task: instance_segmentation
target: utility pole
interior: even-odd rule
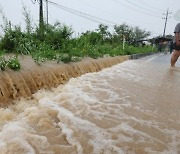
[[[47,27],[48,25],[48,0],[46,0],[46,7],[47,19],[46,18],[47,22]]]
[[[42,39],[44,35],[44,25],[43,12],[43,0],[38,1],[40,2],[39,5],[39,31],[40,39]]]
[[[39,4],[39,27],[38,34],[41,40],[42,38],[43,40],[44,34],[44,25],[43,10],[43,0],[35,0],[31,0],[34,5],[36,2],[37,1]],[[48,4],[48,0],[46,0],[47,2]]]
[[[125,43],[126,39],[125,41],[125,35],[123,35],[123,51],[125,48]]]
[[[167,16],[166,17],[161,19],[165,19],[165,23],[164,28],[163,37],[165,37],[165,33],[167,24],[168,15],[172,13],[173,12],[169,12],[169,8],[168,7],[166,14],[162,14]]]

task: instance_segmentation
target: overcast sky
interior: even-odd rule
[[[165,19],[161,19],[164,17],[169,7],[169,12],[173,12],[169,16],[167,24],[166,34],[173,34],[174,28],[176,24],[180,21],[175,20],[174,15],[180,8],[180,0],[50,0],[53,2],[57,3],[61,5],[61,7],[56,7],[58,6],[49,3],[49,23],[53,24],[58,21],[72,27],[76,34],[90,30],[94,30],[98,28],[99,23],[108,24],[111,30],[114,24],[120,24],[125,23],[131,26],[139,26],[140,28],[151,32],[153,36],[162,35],[164,29]],[[17,24],[21,24],[22,27],[24,27],[24,18],[22,14],[23,3],[31,13],[34,22],[38,24],[39,16],[39,4],[37,1],[34,5],[32,2],[36,0],[0,0],[0,4],[7,18],[11,21],[13,25]],[[62,6],[70,11],[75,10],[79,12],[71,13],[62,9]],[[44,2],[44,15],[46,18],[46,6]],[[84,17],[84,14],[89,15]],[[1,24],[3,19],[0,19]],[[83,14],[84,18],[81,17]]]

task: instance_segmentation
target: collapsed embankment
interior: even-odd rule
[[[49,88],[58,86],[59,84],[63,84],[67,82],[70,78],[74,78],[86,73],[93,72],[97,72],[103,69],[104,68],[110,67],[114,65],[122,62],[129,59],[131,57],[127,56],[117,56],[119,57],[114,57],[95,59],[85,59],[79,62],[72,63],[66,64],[59,64],[47,63],[40,66],[35,64],[32,60],[26,58],[22,58],[23,65],[20,71],[16,71],[8,70],[0,72],[0,106],[3,107],[7,106],[9,103],[22,97],[26,98],[30,97],[36,92],[41,89],[47,89]]]

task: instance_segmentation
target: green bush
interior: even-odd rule
[[[47,27],[44,39],[45,43],[49,45],[55,49],[62,49],[68,45],[65,44],[67,44],[70,39],[70,38],[72,34],[72,29],[69,27],[65,25],[62,25],[58,22],[53,25],[48,25],[48,27]]]
[[[35,39],[34,38],[33,33],[32,35],[22,32],[20,27],[16,27],[13,29],[8,29],[5,34],[2,38],[0,42],[0,50],[4,50],[9,53],[17,53],[27,55],[31,53],[29,52],[34,52],[37,48],[38,41]]]
[[[15,49],[16,53],[19,53],[23,55],[29,55],[33,52],[37,52],[36,51],[39,45],[37,44],[39,44],[37,40],[33,39],[33,37],[29,35],[24,35],[23,37],[19,38],[19,41]]]
[[[19,61],[17,57],[18,56],[14,56],[7,61],[7,66],[10,68],[14,70],[19,70],[21,66]]]
[[[61,61],[65,63],[71,62],[71,55],[69,54],[59,54],[58,59],[57,63],[58,62],[59,63]]]
[[[83,43],[83,44],[87,44],[87,43],[91,45],[93,45],[102,44],[103,42],[103,38],[101,34],[97,32],[92,32],[88,31],[85,33],[83,33],[79,39],[79,41]]]
[[[21,66],[19,61],[17,57],[18,56],[14,56],[10,58],[7,60],[6,59],[3,55],[0,57],[0,67],[2,71],[5,71],[6,67],[8,67],[14,70],[19,70]]]
[[[37,47],[36,51],[35,51],[31,53],[32,57],[35,61],[36,62],[39,64],[42,62],[46,61],[47,60],[55,60],[57,59],[56,54],[57,54],[55,50],[50,47],[51,46],[44,44],[46,43],[42,43]]]
[[[0,47],[1,50],[5,50],[10,53],[11,52],[15,51],[15,49],[18,45],[19,40],[22,36],[23,35],[21,31],[20,27],[15,27],[15,28],[14,30],[10,29],[7,30],[4,36],[1,40]]]
[[[3,56],[1,56],[0,59],[0,67],[2,71],[5,71],[6,65],[7,67],[7,62]]]

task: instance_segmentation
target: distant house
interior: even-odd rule
[[[157,37],[159,38],[155,38],[155,44],[160,44],[158,43],[163,44],[167,42],[172,41],[172,38],[162,37]]]

